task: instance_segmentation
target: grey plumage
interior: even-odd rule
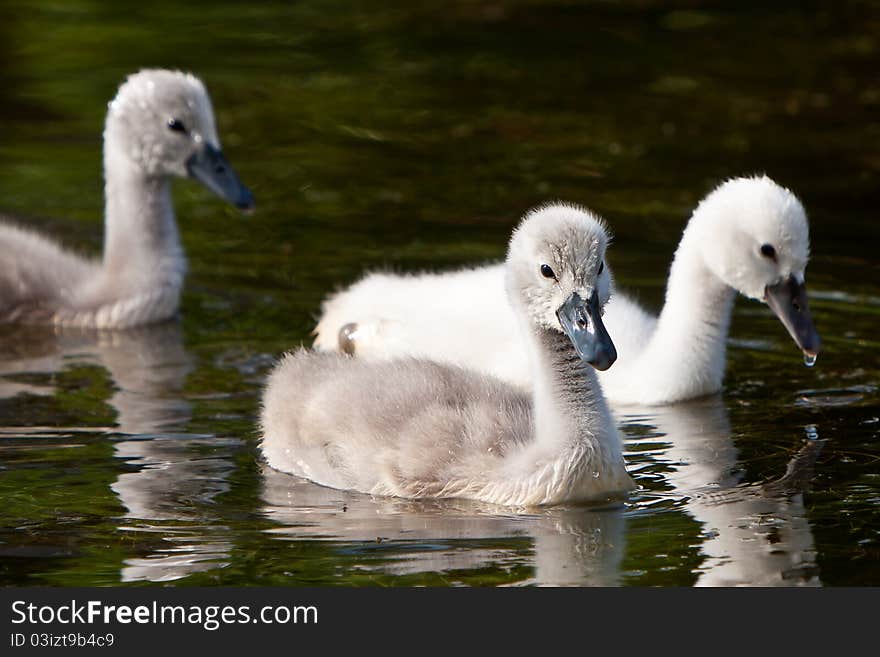
[[[104,258],[87,258],[67,251],[52,240],[18,226],[0,223],[0,322],[61,325],[102,328],[124,328],[164,320],[176,314],[186,266],[172,207],[170,178],[192,176],[238,207],[250,207],[252,199],[221,154],[209,97],[203,84],[195,76],[174,71],[146,70],[129,77],[109,106],[104,133],[104,156],[106,208]],[[171,129],[172,119],[180,124]]]
[[[602,224],[585,210],[556,204],[529,213],[512,238],[507,265],[507,294],[531,346],[536,389],[531,395],[495,378],[454,366],[414,358],[372,363],[338,354],[316,353],[301,349],[286,355],[268,378],[261,417],[263,452],[270,466],[332,487],[405,497],[465,497],[495,503],[526,506],[606,497],[633,487],[624,469],[619,439],[592,370],[578,358],[570,341],[562,332],[556,311],[573,291],[587,299],[595,291],[603,302],[608,298],[607,284],[596,276],[608,240]],[[552,261],[558,279],[552,282],[540,274],[541,263]]]
[[[311,352],[303,349],[287,355],[271,377],[264,403],[267,409],[276,409],[279,415],[270,418],[271,424],[282,423],[292,431],[284,444],[295,443],[298,451],[291,456],[302,465],[304,475],[323,484],[342,489],[372,490],[376,471],[381,471],[389,486],[407,492],[406,497],[440,496],[444,487],[494,468],[510,451],[527,444],[533,434],[529,398],[495,379],[425,360],[410,359],[372,364],[335,355]],[[277,446],[268,440],[263,446],[270,458]]]

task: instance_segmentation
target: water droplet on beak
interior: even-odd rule
[[[813,367],[816,363],[817,359],[817,355],[814,354],[804,353],[804,364],[808,367]]]

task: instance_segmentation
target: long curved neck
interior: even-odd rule
[[[668,367],[677,372],[677,379],[682,386],[693,386],[695,393],[719,390],[724,373],[727,337],[735,291],[709,270],[702,258],[699,249],[699,233],[689,226],[684,234],[671,266],[665,301],[647,351],[652,357],[656,367]]]
[[[185,260],[175,220],[171,196],[170,182],[167,177],[148,176],[134,167],[123,154],[117,152],[109,142],[105,147],[105,190],[106,206],[103,266],[106,274],[127,288],[166,286],[180,287],[185,270]]]
[[[571,448],[586,448],[591,452],[606,456],[600,461],[619,462],[621,449],[610,411],[604,398],[593,368],[580,359],[569,339],[559,331],[531,326],[528,330],[534,378],[532,388],[536,447],[549,453],[559,453]]]

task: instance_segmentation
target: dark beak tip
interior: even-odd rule
[[[815,329],[811,327],[811,330],[800,339],[796,341],[804,354],[811,356],[817,356],[821,349],[821,340]]]
[[[587,363],[593,367],[593,368],[599,371],[606,371],[617,361],[617,354],[615,350],[614,352],[602,354]]]
[[[250,214],[255,208],[255,200],[253,194],[248,190],[246,188],[235,203],[236,208],[242,211],[246,214]]]

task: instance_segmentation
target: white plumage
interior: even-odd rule
[[[599,318],[599,307],[608,297],[611,283],[607,273],[600,274],[608,236],[600,222],[589,213],[570,206],[553,205],[529,213],[511,239],[505,271],[505,286],[512,309],[493,319],[508,324],[507,331],[523,333],[522,349],[530,355],[535,385],[531,395],[492,377],[423,359],[404,358],[374,363],[337,354],[324,354],[300,350],[286,355],[269,377],[263,400],[261,449],[271,467],[336,488],[403,497],[463,497],[504,505],[530,506],[607,497],[634,487],[623,464],[620,440],[592,370],[581,358],[606,368],[613,359],[613,350]],[[565,329],[559,316],[576,300],[591,299],[579,328]],[[543,264],[552,267],[554,278],[541,273]],[[497,303],[483,311],[493,313]]]
[[[788,301],[795,306],[775,310],[794,337],[790,321],[796,321],[804,334],[794,338],[803,349],[813,355],[818,349],[818,340],[809,317],[803,285],[809,249],[808,224],[802,205],[790,191],[763,177],[733,179],[719,186],[699,204],[684,232],[670,271],[664,308],[658,318],[627,297],[616,292],[606,308],[604,320],[617,346],[619,358],[614,367],[598,374],[604,391],[611,403],[666,403],[720,391],[725,368],[725,347],[735,291],[763,301],[769,287],[791,280],[802,296]],[[511,312],[498,294],[504,285],[502,264],[447,273],[406,275],[374,273],[326,300],[316,332],[315,347],[323,351],[345,350],[370,361],[404,355],[420,356],[484,371],[526,388],[532,384],[526,348],[506,317]],[[772,258],[761,251],[765,245],[774,247]]]
[[[103,328],[124,328],[168,319],[176,313],[186,268],[172,206],[170,177],[194,177],[217,194],[241,208],[251,208],[253,199],[221,154],[210,100],[202,82],[188,73],[146,69],[129,77],[109,106],[104,132],[105,210],[105,245],[102,259],[85,258],[65,250],[55,242],[22,227],[0,224],[0,322],[61,325]]]

